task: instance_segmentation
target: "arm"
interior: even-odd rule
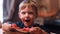
[[[17,26],[14,26],[12,27],[11,24],[7,23],[2,24],[2,29],[4,31],[4,34],[24,34],[25,31],[23,29],[20,29]],[[17,31],[14,32],[10,30],[16,29]],[[13,28],[13,29],[12,28]],[[27,31],[26,31],[27,32]]]

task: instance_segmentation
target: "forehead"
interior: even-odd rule
[[[27,7],[29,9],[30,9],[34,10],[38,8],[32,3],[21,3],[19,6],[19,10],[25,9]]]

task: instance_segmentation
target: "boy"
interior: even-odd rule
[[[22,29],[23,30],[23,28],[26,28],[29,29],[29,32],[25,34],[47,34],[48,33],[41,29],[37,24],[34,24],[34,20],[37,17],[37,8],[35,4],[36,3],[30,0],[25,0],[23,1],[19,4],[19,12],[17,13],[19,17],[19,18],[22,21],[22,23],[18,21],[18,23],[21,23],[19,25],[21,29],[21,26],[23,26]],[[2,25],[2,28],[5,32],[9,34],[23,34],[24,32],[23,33],[19,33],[19,32],[12,32],[10,30],[12,30],[11,24],[8,23],[5,23]],[[17,23],[16,21],[15,23]],[[8,21],[11,22],[11,21]],[[21,24],[23,24],[21,25]],[[20,32],[21,32],[21,31]]]

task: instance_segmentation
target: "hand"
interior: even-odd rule
[[[30,34],[40,34],[40,28],[38,27],[31,27],[30,30]]]
[[[43,30],[39,27],[32,27],[30,30],[30,34],[49,34]]]
[[[2,27],[3,31],[9,31],[11,27],[11,24],[7,23],[2,24]]]

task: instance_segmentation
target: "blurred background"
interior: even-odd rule
[[[1,0],[0,3],[0,21],[3,22],[3,0]]]
[[[3,0],[0,0],[0,34],[4,34],[1,32],[3,32],[1,28],[2,26],[2,24],[1,24],[3,21]]]

